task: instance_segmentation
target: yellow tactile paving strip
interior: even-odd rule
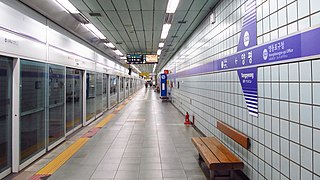
[[[81,137],[69,147],[44,167],[40,170],[33,176],[29,179],[35,180],[33,179],[42,179],[43,177],[47,177],[51,175],[56,171],[67,161],[83,146],[87,143],[90,138],[82,137]],[[107,124],[113,117],[113,116],[125,107],[125,105],[129,103],[129,102],[132,98],[130,96],[130,98],[120,105],[110,114],[97,124],[94,128],[101,128]]]
[[[52,161],[39,171],[35,174],[40,174],[45,175],[43,174],[50,175],[52,174],[58,169],[69,159],[84,145],[86,144],[89,139],[90,138],[80,138],[63,152],[59,155]]]
[[[113,114],[109,114],[108,116],[98,123],[95,127],[101,128],[105,125],[111,120],[114,115]]]

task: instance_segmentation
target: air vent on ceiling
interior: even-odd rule
[[[102,16],[101,13],[93,12],[88,14],[91,16],[94,17],[101,17]]]
[[[171,24],[172,23],[173,15],[172,13],[166,13],[165,18],[165,23]]]
[[[116,44],[122,44],[122,42],[116,42]]]
[[[170,36],[173,38],[177,38],[179,36],[173,35],[175,36]]]
[[[180,24],[184,24],[188,21],[182,20],[177,22]]]
[[[172,46],[172,44],[168,44],[170,45],[166,45],[168,46]]]

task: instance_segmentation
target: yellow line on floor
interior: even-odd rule
[[[35,174],[45,174],[50,175],[54,173],[57,170],[68,160],[84,145],[86,144],[89,139],[90,138],[80,138],[69,147],[63,152],[59,155],[53,160],[39,171]]]
[[[49,163],[44,167],[35,174],[37,175],[51,175],[56,171],[67,161],[83,146],[85,145],[90,138],[80,138],[65,150]],[[113,114],[110,114],[105,118],[100,122],[94,127],[100,128],[107,124],[112,118],[115,115]],[[122,104],[116,109],[119,111],[125,107],[126,106]]]
[[[116,110],[120,111],[120,110],[124,108],[125,104],[124,106],[123,104],[119,106]]]
[[[97,127],[101,128],[111,120],[114,115],[113,114],[109,114],[109,115],[96,125],[95,127]]]

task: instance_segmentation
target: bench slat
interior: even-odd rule
[[[213,144],[211,140],[213,138],[203,137],[201,139],[212,152],[221,163],[231,163],[233,162],[229,160],[225,153],[220,150],[215,144]]]
[[[249,139],[247,136],[240,132],[239,132],[231,127],[219,121],[217,121],[217,129],[218,129],[232,139],[243,147],[247,149],[249,149],[250,144]]]
[[[228,149],[221,143],[215,138],[213,137],[206,137],[208,142],[211,143],[222,152],[225,156],[226,157],[227,157],[229,161],[232,165],[232,169],[243,169],[244,165],[242,161],[236,156]]]
[[[192,138],[192,141],[200,154],[201,154],[201,158],[202,156],[206,164],[219,163],[219,161],[212,153],[200,138]]]

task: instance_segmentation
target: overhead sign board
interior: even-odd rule
[[[142,72],[138,74],[140,75],[138,76],[147,76],[147,77],[151,74],[148,72]]]
[[[158,55],[145,55],[146,57],[146,63],[158,63]]]
[[[158,56],[156,55],[137,54],[127,54],[127,64],[153,64],[158,63]]]

